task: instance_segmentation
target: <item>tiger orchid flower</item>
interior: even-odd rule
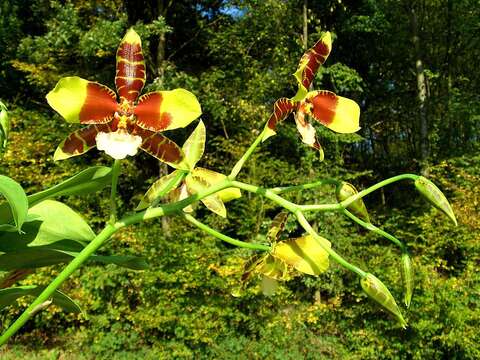
[[[182,149],[174,142],[158,132],[184,127],[200,116],[201,108],[195,96],[190,92],[184,89],[151,92],[139,97],[146,80],[145,64],[140,37],[133,29],[129,29],[120,44],[116,54],[116,70],[115,83],[118,95],[118,102],[116,93],[106,86],[74,76],[62,78],[47,96],[48,104],[68,122],[89,125],[70,134],[58,147],[54,155],[55,161],[83,154],[95,146],[115,159],[122,159],[136,154],[139,148],[160,160],[175,167],[182,163],[184,156]]]
[[[332,46],[331,34],[327,31],[319,41],[302,56],[297,69],[294,75],[298,83],[298,92],[293,98],[280,98],[275,102],[273,111],[267,123],[263,141],[276,134],[276,125],[281,122],[294,112],[296,125],[304,143],[320,151],[323,159],[323,152],[316,136],[316,130],[308,121],[308,115],[328,128],[338,133],[354,133],[360,129],[359,124],[360,109],[357,103],[350,99],[339,96],[330,91],[324,90],[308,91],[310,86],[317,71],[329,56]]]

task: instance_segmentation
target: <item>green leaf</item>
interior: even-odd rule
[[[85,169],[64,181],[48,189],[28,196],[30,207],[41,201],[51,198],[60,196],[83,195],[101,190],[111,183],[111,168],[103,166],[96,166]]]
[[[200,120],[196,128],[188,138],[184,144],[182,148],[185,155],[185,159],[188,165],[190,170],[193,170],[195,166],[202,156],[204,152],[206,139],[206,131],[205,126],[202,120]]]
[[[26,286],[14,287],[0,290],[0,310],[8,306],[13,304],[18,298],[25,296],[38,296],[45,288],[45,286],[28,285],[30,286]],[[51,298],[54,304],[62,308],[66,312],[74,312],[76,313],[81,312],[81,308],[69,297],[61,291],[56,290],[53,294]]]
[[[454,214],[453,210],[450,204],[445,196],[437,186],[432,182],[426,178],[420,175],[415,181],[415,187],[430,203],[449,217],[455,225],[459,225],[458,224]]]
[[[65,246],[70,250],[72,245],[82,246],[94,238],[95,234],[82,217],[66,205],[56,201],[50,200],[46,200],[36,205],[29,210],[29,216],[35,217],[35,219],[24,224],[23,229],[24,233],[0,233],[0,251],[6,252],[17,251],[26,247],[51,245],[55,243],[55,247]]]
[[[368,273],[366,276],[362,277],[360,282],[363,289],[368,296],[374,300],[379,304],[386,310],[396,317],[399,322],[403,328],[406,328],[407,324],[403,317],[401,312],[396,303],[394,298],[386,286],[377,278],[372,274]]]
[[[185,171],[180,170],[176,170],[171,173],[167,175],[162,177],[153,183],[151,187],[147,191],[136,208],[135,210],[142,210],[150,206],[167,194],[171,191],[178,187],[178,186],[187,174]]]
[[[16,182],[12,179],[6,176],[0,175],[0,193],[4,196],[7,201],[11,211],[11,216],[15,224],[16,230],[20,232],[22,226],[27,217],[28,209],[28,202],[27,197],[22,187]]]

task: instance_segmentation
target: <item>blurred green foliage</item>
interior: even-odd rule
[[[415,194],[413,184],[399,183],[365,199],[371,220],[407,243],[412,254],[416,283],[411,308],[403,312],[410,326],[405,332],[361,292],[357,277],[336,266],[318,278],[301,276],[282,284],[276,297],[263,297],[257,283],[240,298],[231,295],[239,284],[242,263],[252,252],[233,248],[203,234],[176,218],[127,228],[103,247],[106,253],[147,256],[151,267],[145,271],[131,271],[113,266],[88,266],[77,273],[61,288],[79,302],[87,315],[65,314],[54,307],[37,315],[1,354],[2,358],[112,358],[345,359],[475,359],[480,357],[478,328],[480,299],[479,251],[480,223],[478,217],[480,166],[478,153],[479,75],[474,67],[478,58],[478,39],[473,36],[479,13],[475,1],[465,0],[444,6],[436,1],[424,1],[422,38],[431,94],[429,106],[431,153],[429,176],[449,197],[460,225],[454,229],[441,213]],[[30,193],[59,182],[89,165],[109,165],[109,159],[94,150],[81,158],[55,163],[52,157],[56,145],[73,129],[46,107],[44,96],[61,76],[75,75],[112,85],[115,49],[126,28],[134,24],[144,41],[150,90],[184,87],[198,95],[207,129],[207,148],[199,166],[227,172],[255,136],[278,96],[294,96],[293,72],[302,53],[302,1],[160,1],[156,4],[144,1],[40,1],[33,3],[0,0],[0,51],[0,85],[10,111],[12,126],[8,147],[0,164],[0,172],[14,178]],[[315,80],[318,86],[358,100],[362,108],[362,129],[358,136],[335,135],[325,129],[317,129],[327,158],[321,163],[316,153],[301,145],[290,120],[252,157],[240,179],[266,186],[294,185],[330,176],[352,183],[360,189],[394,173],[418,170],[418,125],[416,121],[416,87],[408,24],[407,1],[369,0],[355,2],[333,1],[309,2],[309,44],[313,43],[323,29],[335,32],[332,55]],[[400,252],[387,241],[362,230],[337,214],[314,214],[308,219],[344,258],[372,272],[388,286],[397,300],[401,299]],[[267,201],[248,194],[228,205],[229,217],[227,221],[199,207],[197,217],[224,233],[243,240],[262,239],[278,209]],[[126,163],[120,186],[121,212],[135,208],[144,192],[159,175],[159,165],[143,153]],[[100,196],[62,198],[98,230],[108,214],[107,192]],[[334,188],[329,187],[287,196],[291,200],[307,203],[334,201]],[[21,285],[46,284],[62,267],[53,265],[21,281]],[[21,299],[18,305],[0,314],[2,329],[19,314],[28,299]],[[158,57],[160,37],[166,33],[165,58]],[[193,127],[172,135],[181,144]],[[290,222],[286,227],[293,237],[301,235]]]

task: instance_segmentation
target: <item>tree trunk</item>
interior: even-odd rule
[[[411,32],[413,45],[414,45],[414,54],[417,85],[417,96],[419,104],[419,109],[420,149],[420,157],[421,173],[425,175],[428,171],[429,144],[428,141],[428,127],[426,107],[427,99],[427,82],[425,76],[421,52],[421,46],[420,42],[417,15],[414,4],[412,2],[410,9]]]

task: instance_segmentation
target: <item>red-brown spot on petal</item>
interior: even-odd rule
[[[87,124],[91,124],[106,123],[110,121],[118,107],[118,103],[116,102],[115,93],[107,87],[97,83],[89,82],[87,85],[87,89],[85,101],[80,111],[79,115],[80,123]]]
[[[335,115],[336,111],[338,100],[337,96],[333,93],[328,91],[318,91],[317,94],[305,100],[309,103],[313,105],[310,113],[317,121],[327,126],[332,123]]]

